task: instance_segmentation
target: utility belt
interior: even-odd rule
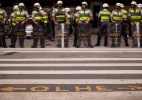
[[[92,35],[89,33],[79,33],[78,36],[81,37],[90,37]]]
[[[122,35],[119,33],[114,33],[116,32],[112,33],[108,33],[107,36],[110,37],[120,37]]]
[[[68,37],[68,36],[67,32],[63,33],[56,33],[56,37],[61,37],[59,38],[64,37]]]
[[[135,33],[137,32],[133,33],[132,37],[133,36],[134,37],[138,37],[142,38],[142,33]]]

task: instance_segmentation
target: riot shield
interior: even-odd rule
[[[91,34],[89,33],[90,29],[90,25],[87,25],[84,23],[81,24],[79,24],[78,27],[78,37],[77,46],[79,47],[83,47],[84,46],[84,48],[86,48],[90,45],[87,44],[92,44],[90,42],[92,41],[90,40],[91,36],[90,38]],[[82,45],[82,44],[83,44],[83,45]]]
[[[45,36],[45,33],[44,26],[40,24],[34,26],[32,35],[35,36]]]
[[[55,31],[56,35],[55,36],[55,40],[58,48],[59,47],[63,48],[66,47],[67,49],[68,45],[68,25],[67,25],[63,23],[62,23],[58,25],[55,25]]]
[[[111,23],[108,28],[108,35],[107,33],[108,37],[108,46],[113,47],[120,47],[121,39],[121,25],[119,25],[116,23],[117,24]]]
[[[139,24],[135,24],[137,25],[133,25],[133,27],[131,28],[133,28],[132,41],[133,46],[131,47],[136,48],[140,48],[142,45],[141,41],[142,43],[142,38],[141,25]]]
[[[19,36],[25,36],[26,35],[25,28],[22,24],[21,26],[21,22],[20,24],[16,25],[14,35]]]

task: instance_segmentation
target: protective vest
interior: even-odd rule
[[[137,10],[131,9],[130,8],[130,12],[132,21],[138,24],[140,24],[141,18],[141,13],[140,9],[135,9]],[[131,22],[131,24],[132,24],[132,23]]]
[[[2,22],[4,18],[4,12],[1,8],[0,10],[0,22]]]
[[[78,17],[79,17],[78,13],[76,13],[75,16],[75,22],[78,23],[79,23]]]
[[[20,22],[24,21],[26,19],[26,15],[25,12],[21,11],[23,12],[17,11],[16,14],[16,20]]]
[[[126,9],[125,11],[123,8],[122,12],[124,13],[124,20],[128,20],[127,19],[128,15],[127,17],[128,13]]]
[[[122,19],[123,13],[122,11],[114,11],[113,14],[113,20],[116,22],[120,22],[123,18]]]
[[[56,13],[55,18],[57,22],[65,22],[66,20],[65,13],[65,9],[64,8],[62,9],[55,8],[57,9],[55,9]]]
[[[14,15],[14,13],[15,12],[11,13],[11,24],[12,26],[16,26]]]
[[[45,16],[42,17],[43,23],[46,24],[48,23],[48,19],[46,18],[48,18],[46,12],[44,12]]]
[[[86,10],[81,10],[79,11],[80,15],[80,21],[88,21],[90,17],[90,10],[88,9]]]
[[[42,21],[43,18],[42,17],[40,13],[36,11],[32,12],[34,13],[34,20],[37,21]]]
[[[101,13],[101,21],[109,21],[110,19],[110,13],[111,12],[102,10]]]

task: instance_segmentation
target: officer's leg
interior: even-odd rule
[[[73,47],[76,47],[77,43],[78,36],[77,35],[77,30],[78,32],[77,27],[76,25],[74,28],[74,43]]]
[[[24,48],[24,42],[25,36],[19,36],[19,46],[22,48]]]
[[[12,27],[11,34],[11,45],[9,45],[9,47],[14,48],[15,48],[15,38],[14,31],[15,27]]]
[[[61,47],[61,37],[58,37],[57,35],[56,39],[57,43],[56,47]],[[60,29],[61,31],[60,25],[59,23],[59,25],[55,25],[55,34],[56,34],[60,32],[61,34]]]
[[[124,22],[122,25],[123,25],[122,28],[122,35],[124,36],[125,46],[129,47],[127,46],[129,46],[128,41],[127,32],[128,28],[128,24]]]
[[[0,47],[4,46],[3,45],[2,42],[2,38],[0,36]]]
[[[135,25],[131,25],[132,38],[132,43],[133,47],[132,45],[133,48],[138,46],[137,45],[136,37],[133,36],[133,35],[136,30],[136,26]]]
[[[104,29],[104,25],[101,23],[99,31],[97,34],[98,35],[97,42],[95,46],[100,46],[101,38],[103,34]]]
[[[90,24],[85,27],[89,28],[86,30],[88,30],[88,34],[90,34],[90,36],[88,38],[87,36],[88,47],[93,48],[94,47],[91,43],[91,38],[90,29],[91,29]]]
[[[33,46],[32,44],[31,48],[36,48],[37,46],[38,40],[38,36],[33,36]]]
[[[41,48],[45,48],[45,36],[40,36],[40,42]]]
[[[2,40],[3,48],[7,48],[5,36],[5,34],[2,38]]]

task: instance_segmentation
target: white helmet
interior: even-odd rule
[[[18,7],[19,6],[21,6],[25,7],[24,3],[19,3]]]
[[[76,10],[81,10],[81,8],[82,7],[78,6],[77,5]]]
[[[16,4],[13,8],[14,12],[15,11],[19,10],[18,4],[17,6]]]
[[[105,4],[104,2],[103,7],[109,7],[109,6],[106,2]]]
[[[65,8],[65,9],[68,13],[70,10],[70,8]]]
[[[138,4],[138,8],[142,8],[142,4]]]
[[[58,5],[59,4],[63,4],[63,2],[62,1],[58,1],[57,4]]]
[[[39,6],[40,6],[40,3],[36,3],[35,2],[34,7]]]
[[[138,6],[137,5],[136,1],[132,1],[131,4]]]
[[[116,3],[116,7],[117,6],[121,7],[121,3]]]
[[[87,2],[82,2],[82,6],[84,4],[88,6]]]
[[[124,6],[121,2],[120,7],[123,8],[124,8]]]

